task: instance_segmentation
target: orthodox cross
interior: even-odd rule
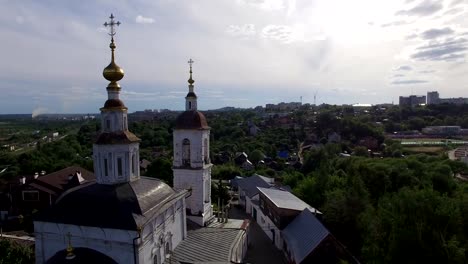
[[[109,27],[110,29],[108,34],[113,38],[113,37],[116,33],[115,30],[115,26],[119,26],[121,24],[120,21],[114,21],[114,17],[112,13],[111,12],[110,21],[111,22],[106,22],[103,24],[105,27]]]
[[[190,71],[192,71],[192,64],[195,62],[191,59],[190,58],[188,62],[190,66]]]

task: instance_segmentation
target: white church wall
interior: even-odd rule
[[[117,182],[125,182],[129,180],[137,179],[140,174],[139,157],[139,144],[136,143],[122,145],[121,144],[103,145],[93,145],[93,150],[94,170],[96,177],[97,183],[109,184]],[[122,174],[118,176],[118,160],[119,156],[122,160]],[[107,159],[107,170],[106,172],[104,159]]]
[[[112,258],[119,263],[134,263],[133,239],[139,234],[135,231],[112,229],[108,229],[92,227],[71,225],[59,223],[43,222],[34,221],[35,240],[36,263],[44,263],[58,252],[67,248],[68,244],[69,234],[72,247],[76,248],[80,247],[89,248],[100,252]]]
[[[207,149],[209,150],[209,140],[210,130],[174,130],[174,141],[173,145],[174,153],[174,167],[182,167],[182,143],[184,139],[188,139],[190,142],[190,153],[191,167],[202,167],[204,163],[205,153],[209,155],[209,151],[205,152],[203,151],[204,147],[204,141],[207,145]]]
[[[210,193],[211,189],[211,180],[210,182],[211,174],[211,166],[209,166],[204,169],[199,170],[183,169],[174,169],[174,188],[178,190],[186,189],[185,190],[191,189],[191,194],[186,200],[186,206],[190,209],[192,214],[197,214],[205,211],[205,204],[211,205]],[[209,203],[205,203],[205,198],[208,198]],[[208,188],[205,188],[206,184]]]
[[[139,263],[163,263],[165,256],[172,252],[166,252],[166,243],[168,243],[169,250],[172,251],[182,240],[186,238],[186,228],[184,199],[182,198],[168,208],[154,220],[150,222],[143,228],[142,237],[142,242],[139,248]]]

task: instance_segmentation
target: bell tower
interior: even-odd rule
[[[173,135],[173,149],[174,155],[173,160],[174,188],[179,190],[184,189],[188,190],[192,193],[186,200],[187,218],[200,225],[203,226],[213,218],[211,203],[211,170],[212,166],[209,155],[209,148],[210,128],[207,123],[205,116],[197,110],[197,97],[194,91],[194,81],[192,77],[192,65],[194,62],[191,58],[188,62],[190,66],[189,91],[186,97],[186,111],[179,115],[176,121],[176,126]]]
[[[93,151],[94,171],[97,183],[102,184],[114,184],[126,182],[140,178],[139,159],[139,141],[141,140],[128,130],[127,115],[127,108],[119,97],[121,88],[118,82],[124,77],[124,71],[115,62],[114,51],[116,47],[114,40],[115,33],[115,27],[119,26],[120,22],[114,20],[114,16],[111,13],[110,20],[103,25],[110,28],[109,34],[111,37],[111,42],[109,46],[111,50],[111,62],[103,71],[104,78],[109,81],[107,89],[108,98],[101,110],[101,131],[96,141],[93,146]]]

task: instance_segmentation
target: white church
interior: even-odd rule
[[[121,88],[118,82],[124,77],[124,71],[115,62],[114,52],[116,47],[114,40],[115,28],[119,24],[111,14],[110,21],[103,25],[110,27],[111,44],[111,62],[103,71],[104,78],[109,81],[107,89],[108,98],[101,110],[101,132],[93,146],[94,172],[97,180],[73,188],[64,193],[50,210],[43,212],[34,220],[36,263],[198,263],[205,262],[228,263],[240,263],[246,254],[248,221],[230,222],[228,230],[224,224],[215,224],[211,200],[211,165],[209,153],[210,129],[203,114],[197,110],[197,97],[194,91],[194,81],[192,77],[192,59],[190,65],[189,91],[186,97],[186,110],[177,119],[173,137],[174,154],[173,159],[174,189],[159,179],[140,176],[139,161],[139,138],[129,131],[127,118],[128,110],[123,101],[119,99]],[[197,226],[193,231],[187,229],[187,221]],[[219,230],[225,231],[213,236]]]

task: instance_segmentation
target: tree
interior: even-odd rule
[[[27,264],[34,263],[34,253],[33,249],[25,246],[20,245],[5,239],[0,239],[0,264]]]

